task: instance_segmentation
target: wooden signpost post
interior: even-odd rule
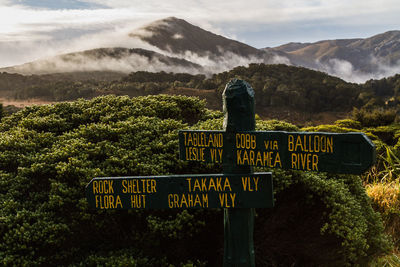
[[[272,178],[271,172],[253,173],[253,166],[310,171],[321,171],[335,173],[361,174],[374,164],[376,155],[373,143],[362,133],[318,133],[271,131],[255,131],[254,91],[246,81],[234,79],[227,84],[223,94],[224,118],[224,131],[179,131],[180,160],[223,164],[223,174],[155,176],[121,177],[94,178],[86,187],[86,196],[91,207],[97,209],[161,209],[184,208],[224,208],[224,266],[255,266],[255,260],[253,240],[254,220],[254,208],[270,208],[274,206]]]

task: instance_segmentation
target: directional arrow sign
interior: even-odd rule
[[[127,177],[97,178],[92,179],[86,187],[86,194],[90,207],[97,209],[161,209],[184,208],[260,208],[273,207],[273,198],[272,177],[271,173],[256,173],[252,174],[238,174],[230,175],[216,174],[194,175],[150,176]]]
[[[221,163],[225,157],[232,157],[237,165],[247,165],[310,171],[322,171],[334,173],[340,173],[361,174],[370,168],[375,162],[376,154],[374,144],[362,133],[331,133],[264,131],[241,132],[231,133],[220,131],[179,131],[180,156],[181,160],[215,163]],[[223,146],[229,140],[234,140],[234,147]]]

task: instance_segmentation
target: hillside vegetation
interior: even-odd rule
[[[178,161],[178,129],[222,129],[222,112],[206,110],[205,103],[197,98],[160,95],[133,98],[113,96],[98,97],[91,100],[80,100],[49,105],[28,107],[1,120],[0,127],[0,247],[0,264],[6,266],[169,266],[221,266],[223,242],[223,223],[222,210],[107,211],[89,209],[84,193],[86,184],[94,177],[180,174],[185,173],[221,173],[221,166]],[[392,243],[384,232],[394,226],[388,221],[382,222],[380,213],[374,211],[362,183],[373,185],[391,171],[390,182],[398,181],[397,169],[389,169],[388,157],[400,157],[399,142],[400,130],[397,125],[365,128],[360,121],[346,120],[330,125],[304,129],[310,131],[365,131],[376,142],[380,157],[375,169],[362,179],[358,176],[273,170],[276,205],[273,209],[258,209],[256,218],[255,239],[257,266],[330,266],[363,265],[391,249]],[[275,130],[298,131],[298,127],[292,124],[275,120],[267,121],[257,119],[257,130]],[[375,204],[383,209],[382,214],[395,221],[398,215],[387,209],[377,196]]]
[[[308,121],[318,121],[322,112],[331,112],[339,117],[343,118],[355,108],[367,112],[379,109],[398,111],[400,96],[400,75],[378,80],[371,80],[363,84],[349,83],[321,72],[309,70],[305,68],[282,65],[251,64],[247,67],[237,67],[229,71],[215,74],[208,78],[203,75],[193,75],[185,73],[171,73],[161,72],[155,73],[142,71],[132,73],[116,80],[116,74],[100,72],[87,73],[87,79],[74,73],[68,74],[38,75],[26,76],[4,73],[0,74],[0,95],[6,96],[22,100],[36,98],[53,101],[74,100],[80,98],[89,99],[100,95],[109,94],[135,96],[158,94],[176,94],[196,96],[207,100],[207,107],[216,110],[221,108],[221,94],[225,85],[230,79],[235,77],[243,79],[249,82],[255,90],[257,96],[256,111],[262,118],[278,118],[297,123],[304,123]]]

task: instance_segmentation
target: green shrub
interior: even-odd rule
[[[392,124],[394,121],[395,123],[396,115],[396,110],[394,109],[372,108],[373,109],[364,108],[360,109],[354,108],[352,114],[352,118],[357,121],[361,123],[363,127],[373,127]]]
[[[179,161],[177,129],[189,129],[189,124],[193,124],[192,129],[222,129],[222,113],[214,113],[204,109],[204,103],[195,98],[164,96],[139,97],[135,98],[108,96],[87,101],[79,100],[74,102],[26,108],[4,119],[0,125],[0,246],[0,265],[9,266],[113,266],[117,265],[160,266],[171,264],[175,266],[220,266],[222,258],[223,220],[221,210],[195,210],[127,211],[89,210],[83,189],[93,177],[102,176],[159,175],[189,173],[216,173],[221,171],[221,166]],[[269,210],[258,210],[255,233],[258,266],[262,266],[266,255],[274,262],[290,265],[294,263],[309,266],[332,262],[340,266],[367,262],[372,257],[387,250],[389,244],[382,233],[382,223],[377,213],[373,212],[359,178],[352,176],[336,176],[313,173],[305,173],[274,169],[273,173],[276,202],[276,207]],[[295,131],[297,127],[286,122],[257,120],[257,129]]]
[[[180,263],[203,258],[214,259],[208,254],[214,253],[221,244],[217,239],[211,245],[204,242],[205,237],[202,231],[214,231],[213,221],[221,216],[215,216],[215,211],[115,211],[90,211],[83,191],[86,185],[92,178],[99,176],[154,175],[186,172],[186,163],[178,161],[177,130],[187,128],[187,124],[203,116],[207,118],[211,115],[204,108],[204,103],[195,98],[160,96],[133,98],[108,96],[94,99],[90,101],[80,100],[75,102],[27,108],[5,119],[0,126],[2,133],[0,139],[0,202],[0,265],[15,266],[107,265],[133,264],[153,266],[160,262]],[[113,251],[120,251],[124,248],[138,253],[113,257]],[[175,247],[180,247],[179,252],[170,252]],[[192,172],[201,172],[194,166]],[[168,234],[175,232],[180,234],[176,236]],[[205,227],[205,222],[210,216],[208,223]],[[193,243],[192,238],[200,241]]]
[[[350,119],[341,119],[343,120],[338,120],[333,123],[339,127],[341,127],[353,129],[361,129],[362,126],[360,122]]]

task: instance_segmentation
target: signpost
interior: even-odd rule
[[[237,166],[254,166],[311,171],[321,171],[333,173],[361,174],[367,170],[374,164],[376,156],[374,144],[362,133],[334,133],[267,131],[240,131],[232,133],[221,131],[179,131],[180,160],[214,163],[222,163],[225,154],[232,154]],[[234,139],[234,145],[226,147],[227,139]]]
[[[256,174],[238,175],[208,174],[204,175],[188,175],[154,176],[121,177],[101,178],[95,178],[86,186],[86,193],[89,204],[92,208],[99,209],[162,209],[185,208],[264,208],[273,207],[272,186],[272,177],[271,173],[254,173]]]
[[[374,164],[376,155],[375,146],[363,133],[319,133],[272,131],[255,131],[254,92],[250,85],[244,81],[233,79],[227,85],[223,93],[224,123],[224,131],[197,131],[183,130],[179,132],[180,160],[211,163],[221,163],[223,167],[223,174],[153,176],[95,178],[86,186],[86,196],[91,207],[97,209],[162,209],[185,208],[224,208],[224,266],[255,266],[253,238],[255,208],[270,208],[274,206],[272,178],[271,173],[253,173],[253,166],[310,171],[321,171],[335,173],[361,174]]]

